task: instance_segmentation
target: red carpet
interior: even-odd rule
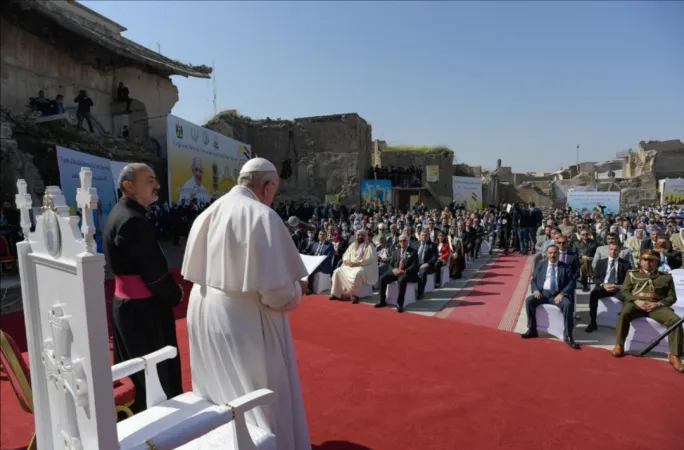
[[[316,450],[411,449],[551,449],[556,450],[593,448],[616,449],[673,450],[682,448],[681,406],[684,402],[683,378],[663,362],[632,357],[613,359],[605,351],[586,348],[576,352],[559,342],[545,339],[523,341],[516,335],[469,324],[453,322],[343,302],[331,302],[322,296],[306,297],[301,308],[291,315],[291,320],[312,441]],[[31,416],[21,413],[7,382],[0,382],[1,405],[0,448],[13,449],[27,444],[32,430]],[[185,388],[190,389],[186,320],[177,320]],[[643,388],[634,387],[634,380],[649,380]]]
[[[494,328],[498,328],[507,311],[515,290],[520,280],[527,260],[527,256],[515,255],[504,256],[500,255],[486,266],[486,271],[482,271],[476,274],[467,286],[470,290],[465,290],[462,297],[458,296],[442,311],[437,315],[440,318]]]

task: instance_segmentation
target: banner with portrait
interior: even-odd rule
[[[332,204],[336,205],[340,203],[339,196],[339,194],[326,194],[325,197],[325,203],[328,204]]]
[[[618,213],[620,208],[620,192],[569,192],[567,198],[567,204],[574,211],[580,213],[586,209],[588,212],[592,212],[596,208],[600,206],[598,205],[605,207],[605,213]]]
[[[251,158],[251,146],[174,116],[167,114],[167,143],[169,198],[172,203],[189,203],[195,201],[201,204],[207,203],[229,191],[236,184],[239,172],[244,162]]]
[[[665,179],[659,181],[659,187],[662,204],[672,203],[676,204],[680,204],[684,203],[684,179],[681,178],[677,179]]]
[[[453,201],[458,205],[462,205],[469,210],[478,210],[483,208],[482,197],[482,181],[480,177],[470,177],[452,176]]]
[[[439,182],[439,165],[426,165],[426,181],[432,183]]]
[[[96,230],[95,235],[98,251],[102,251],[101,235],[109,213],[116,203],[117,199],[112,180],[111,160],[59,146],[56,146],[57,161],[61,188],[67,204],[70,210],[70,215],[80,216],[81,212],[76,202],[76,190],[81,187],[80,173],[81,167],[89,167],[92,172],[92,187],[97,188],[98,202],[97,208],[93,210],[93,219]]]
[[[415,205],[419,204],[420,202],[420,195],[411,195],[410,198],[410,209],[413,209]]]
[[[391,180],[362,179],[360,184],[361,196],[361,207],[367,209],[376,208],[382,205],[388,206],[392,204],[392,185]]]

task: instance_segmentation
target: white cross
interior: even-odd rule
[[[80,173],[81,187],[77,189],[76,199],[78,208],[81,209],[82,214],[81,223],[81,229],[86,245],[87,252],[95,253],[96,247],[94,236],[96,229],[93,223],[92,211],[97,207],[98,200],[97,189],[92,187],[92,171],[88,168],[82,167]]]
[[[21,178],[17,183],[18,194],[16,194],[15,199],[16,206],[21,214],[21,220],[20,224],[23,232],[24,238],[28,241],[29,234],[31,226],[30,213],[32,206],[32,200],[31,195],[27,193],[27,183]]]

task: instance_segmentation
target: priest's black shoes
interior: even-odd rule
[[[403,306],[398,305],[396,309],[398,311],[396,312],[403,313],[404,311],[404,310]]]
[[[537,338],[538,337],[538,333],[536,330],[532,330],[528,329],[526,332],[520,335],[523,339]]]
[[[572,337],[566,337],[564,340],[564,341],[570,348],[575,349],[580,349],[580,345],[576,343]]]
[[[387,305],[387,303],[383,301],[381,301],[373,305],[375,306],[373,307],[377,308],[386,307]]]
[[[585,332],[590,333],[597,330],[597,324],[593,322],[592,322],[585,328]]]

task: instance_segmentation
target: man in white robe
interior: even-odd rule
[[[362,230],[358,230],[355,235],[356,239],[355,243],[349,246],[342,259],[342,265],[333,272],[330,300],[337,300],[345,293],[349,294],[354,304],[359,302],[359,293],[362,284],[373,285],[377,282],[379,273],[377,255],[374,246],[367,237],[366,231]]]
[[[196,219],[189,234],[182,270],[183,277],[195,283],[190,295],[187,319],[193,392],[214,403],[224,404],[255,390],[265,388],[274,391],[276,399],[271,405],[247,412],[247,420],[256,426],[270,430],[276,437],[278,450],[299,450],[311,448],[287,311],[297,308],[305,291],[307,271],[283,221],[270,205],[280,183],[275,166],[263,158],[254,158],[245,163],[238,178],[238,185],[215,202]]]

